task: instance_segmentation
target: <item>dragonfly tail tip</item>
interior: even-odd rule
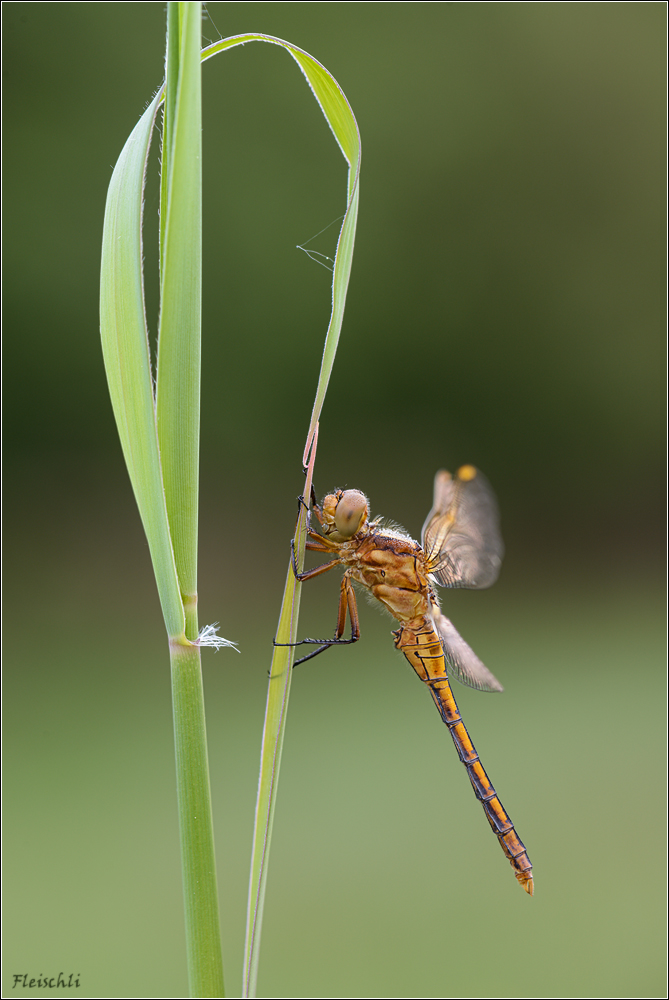
[[[516,877],[520,885],[530,896],[534,896],[534,886],[532,869],[528,871],[521,871],[515,872]]]

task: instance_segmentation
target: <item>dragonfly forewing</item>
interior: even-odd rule
[[[495,496],[485,476],[472,466],[462,466],[453,478],[446,470],[439,471],[435,478],[433,507],[422,529],[422,546],[425,554],[427,570],[441,586],[452,588],[483,589],[492,585],[499,574],[504,549],[499,526],[499,515]]]

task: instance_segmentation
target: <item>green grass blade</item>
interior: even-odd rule
[[[315,457],[318,422],[333,365],[341,329],[351,267],[357,218],[360,162],[360,140],[357,124],[343,91],[325,68],[309,54],[287,42],[271,36],[259,34],[246,34],[222,40],[202,50],[203,61],[220,52],[250,41],[264,41],[284,47],[298,64],[304,74],[349,165],[347,192],[347,208],[338,242],[333,272],[332,309],[303,462],[308,468],[305,495],[309,495]],[[246,944],[243,977],[243,997],[255,996],[259,956],[260,937],[274,810],[295,649],[288,646],[276,646],[273,656],[264,729],[249,894]],[[301,585],[297,583],[291,566],[289,566],[276,640],[279,644],[295,642]],[[297,533],[297,556],[299,569],[303,566],[305,547],[306,513],[301,511]]]
[[[288,568],[276,639],[271,667],[262,744],[249,893],[242,997],[255,997],[260,953],[260,944],[271,840],[278,782],[292,676],[292,668],[296,649],[288,644],[296,641],[301,591],[302,585],[296,579],[291,562]],[[303,567],[306,535],[306,510],[302,508],[296,529],[298,569]],[[318,429],[316,424],[305,485],[305,496],[310,496],[316,452]]]
[[[104,221],[101,269],[100,323],[103,354],[110,395],[124,456],[148,542],[167,631],[173,639],[183,634],[185,622],[168,523],[155,418],[149,347],[145,318],[142,271],[142,191],[150,138],[160,95],[156,95],[126,142],[113,173],[108,192]]]
[[[338,241],[333,278],[332,295],[332,309],[307,440],[304,462],[306,466],[308,453],[321,412],[335,357],[342,325],[346,297],[351,269],[358,210],[361,145],[358,126],[346,96],[328,70],[308,53],[286,41],[269,35],[250,33],[221,40],[205,48],[202,53],[203,61],[224,50],[253,41],[263,41],[283,47],[295,60],[304,74],[316,98],[349,166],[347,193],[347,208]]]
[[[166,100],[167,113],[163,143],[163,170],[166,180],[162,185],[161,244],[162,251],[161,304],[157,372],[156,409],[165,496],[177,570],[186,617],[186,634],[193,641],[197,635],[197,560],[201,330],[201,293],[202,231],[200,3],[169,4],[179,8],[178,43],[169,42]],[[178,75],[170,67],[170,59],[179,58]]]

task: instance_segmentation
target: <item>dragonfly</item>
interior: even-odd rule
[[[421,681],[425,683],[465,767],[473,789],[521,887],[533,896],[532,863],[480,760],[460,714],[449,680],[449,674],[468,686],[490,692],[504,689],[442,613],[435,587],[483,589],[496,582],[503,554],[497,503],[491,487],[484,475],[472,465],[464,465],[453,475],[442,469],[435,476],[433,506],[423,526],[420,544],[396,527],[387,526],[381,517],[370,520],[369,500],[358,489],[336,490],[318,504],[313,486],[308,511],[306,550],[329,554],[331,560],[301,573],[297,570],[294,539],[292,544],[293,570],[299,582],[312,579],[338,566],[343,568],[335,637],[327,639],[304,639],[294,645],[315,644],[319,647],[295,662],[304,663],[332,646],[353,643],[360,638],[359,619],[353,581],[361,585],[388,610],[401,626],[392,633],[396,648],[402,652]],[[321,531],[312,528],[311,511],[315,514]],[[344,638],[347,618],[351,628],[351,638]]]

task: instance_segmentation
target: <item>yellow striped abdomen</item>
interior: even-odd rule
[[[430,692],[444,722],[448,727],[460,758],[467,770],[475,795],[482,805],[490,824],[514,870],[515,876],[527,893],[533,894],[532,866],[524,846],[500,801],[495,790],[482,765],[460,715],[449,681],[441,639],[428,618],[416,627],[405,625],[393,633],[396,647],[401,650],[421,680],[428,685]]]

